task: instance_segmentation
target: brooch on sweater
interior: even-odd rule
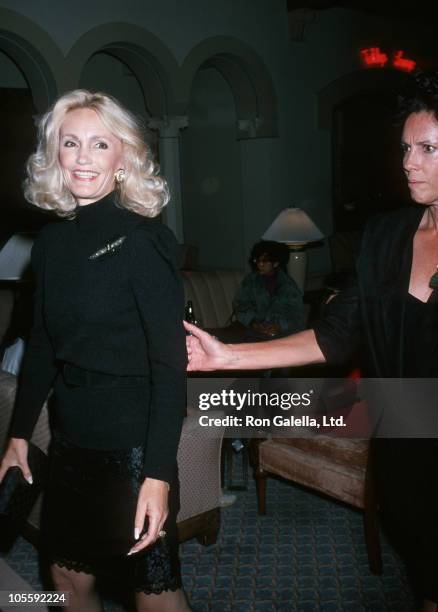
[[[126,238],[126,236],[120,236],[110,240],[105,246],[89,256],[89,260],[94,260],[108,255],[112,255],[119,250]]]
[[[436,266],[437,270],[432,276],[430,280],[429,285],[432,289],[438,289],[438,265]]]

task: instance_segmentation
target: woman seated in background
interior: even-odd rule
[[[265,338],[290,334],[304,329],[304,311],[302,294],[295,282],[287,273],[287,265],[289,257],[289,251],[286,245],[272,241],[260,241],[253,246],[249,260],[252,272],[245,277],[233,300],[233,310],[237,321],[247,328],[249,337]]]

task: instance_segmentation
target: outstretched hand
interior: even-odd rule
[[[226,369],[231,362],[231,351],[229,347],[195,325],[189,323],[184,321],[185,328],[191,335],[186,338],[188,358],[189,360],[187,371],[210,371],[222,369]]]

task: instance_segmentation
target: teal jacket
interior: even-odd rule
[[[236,319],[245,326],[249,327],[253,321],[279,324],[283,332],[292,333],[305,329],[304,310],[302,293],[293,279],[280,269],[277,273],[277,284],[271,296],[266,288],[266,278],[255,272],[248,274],[243,280],[233,300],[233,308]]]

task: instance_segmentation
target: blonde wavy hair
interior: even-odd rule
[[[24,183],[24,193],[27,200],[40,208],[53,211],[59,216],[72,218],[77,205],[76,200],[65,184],[58,159],[59,151],[60,127],[67,113],[76,109],[87,108],[95,111],[107,129],[123,143],[123,151],[125,178],[122,183],[115,183],[118,204],[127,209],[147,217],[156,217],[169,201],[169,192],[166,181],[158,174],[158,167],[153,161],[151,151],[143,136],[144,131],[139,121],[113,97],[100,91],[95,93],[82,89],[76,89],[61,96],[41,119],[39,125],[37,150],[29,157],[27,164],[27,177]]]

